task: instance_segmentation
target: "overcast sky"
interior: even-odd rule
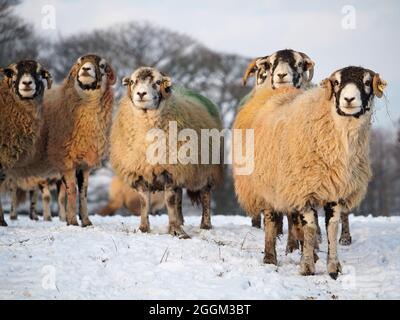
[[[244,55],[250,57],[265,55],[284,48],[291,48],[307,53],[316,63],[315,81],[318,82],[335,70],[348,65],[362,65],[379,73],[390,84],[387,91],[388,103],[377,103],[377,115],[375,124],[381,127],[391,128],[395,120],[400,118],[400,1],[382,0],[325,1],[315,0],[293,1],[271,0],[145,0],[26,0],[16,9],[22,16],[32,22],[42,35],[50,37],[64,36],[80,32],[107,27],[114,24],[131,21],[147,21],[191,36],[214,50]],[[42,12],[45,5],[53,5],[56,13],[56,30],[45,30],[41,27],[44,16]],[[352,27],[351,14],[341,12],[347,4],[355,9],[355,28],[343,28],[343,20]]]

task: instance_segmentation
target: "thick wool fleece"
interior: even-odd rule
[[[37,101],[27,100],[21,100],[12,93],[5,80],[0,83],[0,160],[0,169],[6,170],[11,169],[17,164],[24,165],[33,154],[35,144],[38,139],[43,121],[40,112],[37,112]]]
[[[369,133],[371,124],[371,115],[367,114],[359,119],[339,116],[336,112],[334,100],[326,101],[324,89],[316,88],[308,91],[294,99],[289,98],[285,95],[276,97],[268,101],[263,109],[254,120],[255,138],[255,171],[250,177],[254,193],[263,200],[265,206],[274,210],[288,212],[294,209],[301,210],[309,205],[315,208],[321,207],[330,202],[340,202],[346,210],[350,210],[358,206],[365,195],[371,175],[369,159]]]
[[[167,140],[167,164],[150,164],[146,156],[147,149],[155,141],[147,141],[146,137],[150,129],[161,129],[168,135],[170,121],[177,121],[178,132],[184,129],[192,129],[196,131],[199,138],[198,156],[201,161],[200,135],[201,129],[222,129],[219,115],[214,112],[210,105],[206,105],[196,96],[185,94],[185,90],[172,90],[172,95],[161,102],[160,107],[156,110],[144,112],[134,107],[131,100],[127,96],[122,99],[119,110],[112,128],[111,139],[111,162],[117,175],[126,183],[131,185],[141,177],[147,182],[151,184],[154,179],[166,171],[171,175],[176,186],[188,188],[193,191],[197,191],[208,185],[216,185],[221,182],[223,173],[222,165],[182,164],[169,164],[169,145]],[[183,143],[178,141],[178,150]],[[221,143],[221,151],[224,148]]]
[[[51,165],[61,172],[72,169],[80,165],[91,167],[98,165],[107,152],[108,142],[108,138],[112,120],[113,98],[112,86],[108,86],[105,92],[102,95],[98,89],[92,96],[83,98],[79,96],[74,87],[74,82],[67,79],[62,86],[57,89],[49,91],[45,96],[44,111],[46,124],[48,124],[47,143],[47,153]]]
[[[245,103],[239,112],[234,122],[233,129],[239,129],[243,130],[248,129],[254,129],[253,123],[259,112],[268,107],[267,102],[274,97],[279,96],[286,96],[287,99],[293,99],[304,91],[291,87],[274,89],[266,87],[260,87],[252,93],[252,98]],[[263,208],[263,198],[257,197],[249,175],[236,175],[234,170],[238,167],[234,156],[233,160],[234,180],[235,191],[239,202],[248,213],[253,216],[260,214],[260,213]],[[242,139],[242,154],[246,153],[246,143],[245,139]],[[233,155],[235,155],[235,141],[233,141]],[[242,132],[242,138],[246,135]],[[254,152],[258,152],[256,148]]]

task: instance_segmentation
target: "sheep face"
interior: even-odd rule
[[[50,73],[41,66],[38,62],[31,60],[25,60],[11,65],[5,69],[0,69],[0,71],[5,77],[9,87],[21,100],[30,100],[38,98],[42,98],[45,89],[44,80],[46,80],[48,89],[51,89],[52,82]]]
[[[111,66],[107,62],[106,60],[96,55],[87,55],[79,58],[76,63],[72,69],[70,74],[70,78],[75,78],[75,87],[78,92],[88,93],[96,90],[100,90],[104,91],[108,83],[109,84],[114,85],[116,81],[115,74]]]
[[[129,77],[123,78],[123,85],[128,87],[128,95],[135,108],[145,111],[158,109],[162,100],[168,98],[170,94],[172,84],[171,83],[171,79],[154,68],[142,67],[135,71],[129,79]]]
[[[386,86],[386,82],[380,78],[379,74],[364,68],[351,66],[334,72],[329,79],[324,80],[321,85],[325,88],[327,100],[335,99],[335,104],[337,113],[342,116],[350,116],[358,118],[371,110],[374,96],[382,97]]]
[[[304,53],[288,49],[277,52],[269,56],[256,59],[250,64],[243,78],[243,83],[245,86],[248,77],[254,74],[256,78],[256,86],[259,86],[263,84],[268,80],[270,86],[274,89],[281,87],[290,86],[298,88],[304,87],[312,80],[314,72],[314,67],[315,63]]]

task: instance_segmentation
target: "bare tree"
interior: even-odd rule
[[[6,66],[13,62],[21,59],[36,58],[38,54],[38,49],[39,41],[35,34],[32,26],[19,17],[14,12],[14,6],[19,4],[20,0],[0,0],[0,45],[1,49],[0,54],[0,66]]]

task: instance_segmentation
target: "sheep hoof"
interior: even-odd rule
[[[84,219],[86,220],[82,220],[82,227],[85,228],[93,225],[92,222],[88,219]]]
[[[342,269],[341,265],[339,261],[331,261],[333,262],[328,262],[328,264],[327,269],[330,276],[333,280],[336,280],[338,278],[338,274],[341,273],[342,273]]]
[[[190,239],[190,236],[185,232],[181,226],[180,227],[170,226],[169,230],[169,234],[180,239]]]
[[[289,241],[286,248],[286,254],[292,253],[293,252],[297,250],[299,250],[299,245],[298,241],[294,240],[293,241]]]
[[[264,263],[267,264],[277,265],[277,260],[276,255],[269,253],[265,253],[264,258]]]
[[[46,217],[45,216],[44,221],[48,222],[51,222],[52,221],[52,217]]]
[[[0,220],[0,227],[7,227],[8,226],[6,222],[4,220]]]
[[[79,224],[75,216],[73,219],[67,219],[67,226],[79,226]]]
[[[200,229],[205,230],[210,230],[212,229],[212,225],[210,224],[202,223],[200,227]]]
[[[66,217],[59,217],[59,220],[62,222],[66,222]]]
[[[12,221],[18,220],[18,217],[15,215],[10,215],[10,220],[14,220]]]
[[[261,216],[256,217],[252,218],[252,227],[256,228],[261,229]]]
[[[302,259],[300,266],[300,274],[304,276],[311,276],[315,275],[315,265],[314,258],[310,261],[305,260],[307,259]]]
[[[30,214],[30,219],[34,221],[38,221],[39,219],[39,217],[35,214]]]
[[[143,233],[148,233],[150,232],[150,228],[149,225],[141,225],[139,228],[139,230]]]
[[[350,246],[352,242],[352,239],[350,235],[345,235],[340,237],[339,242],[342,246]]]

